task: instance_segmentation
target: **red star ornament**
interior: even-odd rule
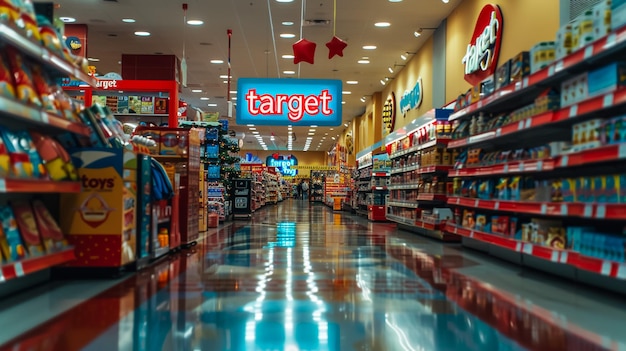
[[[314,65],[314,59],[316,44],[307,40],[303,38],[298,41],[292,45],[294,54],[294,64],[298,64],[300,62],[307,62]]]
[[[329,49],[329,53],[328,58],[331,59],[336,55],[343,57],[343,51],[348,45],[346,42],[339,38],[335,36],[333,36],[333,37],[330,41],[325,44],[328,48]]]

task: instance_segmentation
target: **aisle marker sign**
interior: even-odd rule
[[[237,81],[238,89],[238,104],[236,116],[237,124],[241,125],[246,124],[282,126],[286,125],[303,126],[317,125],[322,126],[340,126],[342,122],[342,80],[302,79],[242,78]]]
[[[469,43],[467,46],[466,53],[462,60],[465,67],[465,80],[471,84],[476,85],[494,73],[497,67],[503,31],[503,18],[501,10],[498,5],[488,4],[481,11],[477,20],[473,34]]]

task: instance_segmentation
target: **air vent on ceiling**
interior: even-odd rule
[[[304,20],[303,26],[306,27],[323,27],[328,26],[331,22],[330,20],[324,19],[310,19],[308,20]]]

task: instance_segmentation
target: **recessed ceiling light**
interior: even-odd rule
[[[251,133],[257,135],[260,133],[258,131],[254,131],[254,132]]]
[[[390,2],[394,3],[398,2],[402,2],[404,0],[387,0]]]
[[[204,100],[205,101],[210,99],[207,97],[201,97],[200,100]]]
[[[231,97],[231,101],[232,100],[236,101],[237,99],[236,95],[235,97]]]
[[[246,126],[250,127],[254,127],[256,125],[252,124],[247,124]]]
[[[276,0],[276,2],[283,3],[289,3],[295,1],[293,0]]]
[[[283,74],[290,75],[296,74],[295,73],[295,71],[283,71]]]
[[[348,127],[348,124],[346,123],[344,123],[344,127]]]
[[[217,105],[217,103],[210,103],[208,104],[207,105],[207,106],[212,107],[216,107]]]
[[[283,20],[282,25],[287,26],[293,26],[294,24],[294,22],[290,21],[284,21]]]
[[[150,32],[144,31],[137,31],[133,33],[137,36],[150,36],[151,34]]]
[[[59,17],[60,20],[65,23],[71,23],[76,22],[76,19],[72,17]]]
[[[342,94],[347,95],[352,94],[352,92],[350,91],[342,91]]]
[[[364,59],[360,59],[362,60],[358,60],[357,63],[362,64],[369,64],[370,62],[371,61]]]
[[[97,58],[88,57],[90,58],[87,58],[88,61],[94,62],[98,62],[101,60]]]
[[[200,89],[192,89],[191,91],[194,93],[199,93],[203,91]]]
[[[376,25],[374,26],[382,28],[391,26],[389,22],[378,22],[374,24]]]
[[[209,63],[216,64],[223,64],[224,62],[223,60],[219,59],[214,59],[209,61],[211,62]]]
[[[286,59],[292,59],[296,56],[290,54],[286,54],[281,56],[283,57],[281,58]]]
[[[128,23],[135,23],[136,21],[135,19],[129,18],[126,18],[122,19],[123,22]]]
[[[346,104],[346,102],[344,101],[342,101],[342,104]]]
[[[377,49],[377,46],[373,45],[366,45],[362,47],[365,50],[373,50]]]
[[[354,85],[358,84],[358,81],[354,80],[350,80],[345,82],[347,83],[345,84]]]
[[[281,33],[279,36],[282,38],[289,38],[287,39],[295,38],[295,34],[289,33]]]
[[[226,84],[229,82],[226,80],[224,80],[223,83]]]
[[[220,75],[219,78],[224,79],[228,79],[229,77],[228,75]],[[231,76],[230,76],[231,79],[233,77]]]
[[[256,127],[250,127],[249,130],[254,131],[252,130],[256,130]]]
[[[308,133],[308,136],[313,136],[316,134],[314,133]]]
[[[335,128],[330,128],[331,131],[335,130],[333,129]]]
[[[334,137],[332,137],[332,140],[336,140],[336,138]]]
[[[203,24],[205,23],[201,20],[189,20],[188,19],[187,24],[194,26],[198,26]]]

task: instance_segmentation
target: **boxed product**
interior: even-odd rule
[[[564,202],[577,202],[577,196],[576,179],[572,178],[566,178],[561,181],[561,189],[562,197]]]
[[[9,206],[2,206],[0,209],[0,221],[5,240],[5,245],[8,246],[8,255],[4,258],[10,262],[18,260],[29,256],[22,238],[20,235],[16,220],[12,210]]]
[[[466,209],[463,211],[462,226],[469,229],[474,229],[475,223],[475,212],[472,210]]]
[[[530,56],[529,52],[525,51],[518,54],[511,59],[510,76],[510,81],[511,83],[522,81],[522,79],[530,74]]]
[[[141,99],[139,96],[128,96],[128,113],[134,114],[135,113],[140,113],[142,104]]]
[[[555,59],[558,60],[563,58],[568,55],[573,51],[574,45],[574,38],[573,25],[570,23],[561,27],[557,32],[555,43]]]
[[[615,30],[625,25],[626,23],[626,0],[611,0],[611,30]]]
[[[611,6],[612,0],[602,0],[592,8],[593,16],[594,37],[597,39],[601,38],[605,36],[611,32]]]
[[[594,13],[593,9],[588,9],[578,16],[577,20],[578,28],[578,35],[577,48],[581,48],[594,41],[595,40],[594,23]]]
[[[511,60],[507,60],[504,64],[497,68],[495,75],[495,90],[499,90],[506,86],[510,84],[511,78]]]
[[[22,240],[30,256],[40,256],[46,253],[41,240],[40,233],[39,233],[35,216],[29,203],[24,201],[19,201],[12,203],[12,208]]]
[[[596,96],[613,91],[619,87],[626,85],[626,62],[615,62],[601,68],[593,70],[588,73],[587,84],[587,88],[588,96],[591,97]]]
[[[572,105],[584,100],[588,97],[588,73],[583,73],[565,81],[561,85],[561,107],[564,107]]]
[[[168,112],[167,106],[168,100],[167,98],[160,98],[156,97],[154,101],[154,114],[167,114]]]
[[[488,216],[487,216],[483,214],[480,214],[476,215],[476,222],[474,228],[476,230],[481,231],[485,231],[486,228],[488,223]]]
[[[534,73],[550,65],[555,60],[556,50],[556,45],[554,41],[550,41],[548,42],[541,42],[536,44],[531,50],[529,55],[530,59],[530,74]]]
[[[106,102],[105,106],[109,108],[112,112],[113,113],[118,113],[118,96],[106,96]]]
[[[142,96],[141,99],[141,114],[154,114],[154,98],[150,96]]]
[[[46,251],[51,252],[61,250],[69,247],[69,245],[57,223],[41,200],[33,200],[32,207],[38,230],[44,245]]]
[[[510,233],[510,220],[509,216],[492,216],[491,225],[491,232],[495,234],[505,235],[509,235]]]
[[[492,94],[495,90],[495,77],[494,75],[490,75],[490,76],[486,78],[480,83],[481,87],[481,94],[482,94],[484,98]]]
[[[129,108],[129,100],[128,96],[121,96],[117,97],[117,109],[118,113],[123,114],[128,114],[130,113]]]
[[[471,88],[470,97],[470,104],[476,103],[481,100],[482,96],[483,96],[482,91],[482,83]]]

